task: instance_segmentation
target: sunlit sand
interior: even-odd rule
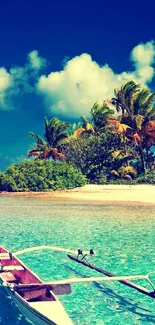
[[[1,192],[0,196],[13,196],[36,197],[61,198],[68,199],[73,199],[79,201],[88,200],[86,201],[109,202],[131,202],[150,203],[155,204],[155,185],[86,185],[86,186],[69,190],[58,191],[38,192],[13,192],[15,193],[7,192]]]

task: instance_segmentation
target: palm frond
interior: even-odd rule
[[[42,151],[32,150],[31,149],[27,156],[28,158],[31,157],[40,157],[42,155]]]
[[[110,173],[111,175],[119,178],[120,176],[116,170],[112,170]]]
[[[150,109],[148,109],[146,114],[145,117],[146,120],[155,120],[155,106],[154,106]]]
[[[53,118],[53,119],[49,121],[46,118],[45,121],[45,139],[46,139],[48,144],[52,147],[56,147],[63,138],[67,138],[69,135],[69,130],[70,124],[59,120],[58,118]]]
[[[130,175],[126,174],[124,175],[124,179],[128,179],[128,180],[132,181],[132,177]]]
[[[147,122],[144,128],[144,130],[145,134],[149,136],[154,139],[155,139],[155,121],[150,121],[148,122]]]
[[[155,101],[155,93],[151,93],[149,89],[147,88],[143,88],[137,95],[134,101],[134,115],[138,114],[146,116],[149,110],[151,110],[153,105]]]
[[[79,128],[75,130],[72,135],[71,138],[75,138],[76,139],[80,137],[85,131],[85,129],[83,128]]]
[[[144,105],[144,108],[146,111],[152,108],[152,107],[155,102],[155,93],[150,93],[146,99],[146,102],[145,100],[143,107]]]
[[[136,176],[137,176],[137,171],[131,166],[121,166],[118,171],[120,175],[124,177],[125,175]]]
[[[134,99],[136,96],[136,95],[140,90],[140,86],[134,82],[132,81],[127,81],[129,82],[125,82],[119,90],[114,90],[114,95],[115,93],[116,98],[112,98],[112,103],[116,108],[117,112],[122,111],[122,116],[124,116],[126,112],[128,114],[133,114],[133,107]]]
[[[40,136],[32,132],[29,132],[28,134],[28,138],[29,137],[35,140],[36,140],[38,145],[45,145],[46,143],[46,141]]]
[[[144,120],[144,116],[139,114],[135,116],[134,115],[133,121],[135,121],[136,127],[136,129],[141,130],[142,128],[142,127]]]

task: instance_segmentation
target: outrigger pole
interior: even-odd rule
[[[152,283],[148,277],[150,273],[154,273],[152,272],[149,273],[149,274],[145,276],[141,276],[141,278],[148,280],[148,281],[153,288],[153,291],[150,291],[143,287],[135,284],[127,280],[123,279],[118,279],[117,281],[140,292],[141,293],[155,299],[155,288]],[[115,275],[107,271],[97,267],[94,265],[89,263],[83,259],[80,259],[69,254],[66,255],[72,260],[87,267],[105,275],[109,277],[115,277],[117,280],[117,276],[116,278]],[[140,280],[140,277],[139,278]]]
[[[22,284],[16,285],[18,284],[13,285],[13,288],[11,284],[11,288],[19,292],[22,291],[37,290],[42,289],[46,289],[51,290],[58,295],[61,294],[66,294],[71,293],[71,286],[69,285],[76,283],[96,282],[104,282],[117,281],[121,282],[127,280],[133,280],[144,279],[149,280],[150,284],[152,285],[148,277],[149,274],[145,275],[127,276],[116,276],[112,277],[107,276],[103,277],[98,277],[78,278],[72,278],[60,280],[56,280],[51,282],[40,283]]]
[[[61,247],[55,246],[49,246],[41,245],[43,246],[39,246],[27,248],[17,251],[11,254],[14,256],[23,255],[21,254],[29,253],[34,251],[43,250],[51,250],[57,252],[61,252],[65,253],[74,254],[76,255],[77,253],[80,254],[84,254],[84,256],[87,256],[88,254],[92,255],[94,254],[93,250],[85,251],[81,251],[80,248],[77,252],[77,250],[73,250],[67,249]],[[6,255],[7,255],[9,259],[9,254],[5,254],[7,253],[3,254],[0,254],[1,255],[5,255],[5,259],[6,259]]]
[[[113,274],[94,265],[87,262],[85,259],[87,255],[94,255],[94,253],[93,249],[92,249],[88,251],[84,252],[80,249],[76,250],[65,249],[60,247],[46,246],[36,246],[38,247],[27,248],[13,253],[12,256],[18,256],[18,255],[34,251],[45,249],[47,249],[60,252],[68,253],[67,256],[72,260],[73,260],[78,263],[88,267],[111,278],[111,281],[117,281],[125,285],[138,291],[143,294],[155,299],[155,287],[149,278],[149,275],[155,272],[150,272],[146,275],[136,276],[123,276],[118,277]],[[108,279],[97,278],[93,278],[73,279],[69,279],[57,281],[50,283],[46,283],[42,284],[42,285],[55,287],[56,289],[59,285],[61,290],[61,285],[65,287],[66,286],[65,290],[69,293],[70,289],[70,287],[69,287],[71,283],[83,282],[94,281],[108,281]],[[132,280],[141,279],[146,279],[149,283],[153,289],[153,291],[150,291],[143,287],[129,281],[128,280],[128,279]],[[23,287],[17,286],[18,290],[23,289],[25,288]],[[70,255],[71,254],[75,254],[78,256],[77,257]],[[33,284],[31,285],[34,287],[37,285]],[[81,259],[79,259],[80,254],[81,255]],[[24,286],[28,288],[27,284]],[[7,256],[4,256],[5,260]],[[7,255],[5,254],[0,254],[2,255]],[[8,258],[10,258],[9,255]],[[40,286],[39,284],[38,287]]]

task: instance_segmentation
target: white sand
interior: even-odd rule
[[[35,197],[60,198],[71,199],[81,201],[85,200],[92,202],[94,201],[102,203],[103,202],[129,202],[127,203],[135,202],[155,204],[155,185],[86,185],[86,186],[79,188],[72,189],[72,190],[48,192],[24,192],[12,193],[2,192],[0,196],[14,196]]]
[[[61,192],[57,193],[56,196],[61,197],[68,197],[76,199],[84,200],[107,201],[112,201],[133,202],[150,203],[154,203],[155,205],[155,186],[149,185],[86,185],[86,186],[61,193]]]

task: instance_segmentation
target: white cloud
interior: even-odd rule
[[[137,70],[137,73],[136,73],[138,77],[137,79],[139,78],[141,83],[143,84],[151,82],[153,78],[154,74],[154,68],[150,66],[146,66],[144,67],[143,67]]]
[[[16,105],[17,107],[17,101],[20,101],[20,97],[26,94],[26,93],[30,93],[34,92],[35,86],[36,81],[37,83],[39,70],[44,67],[45,67],[46,63],[46,59],[43,58],[39,56],[38,51],[33,51],[28,54],[28,58],[27,61],[24,66],[20,67],[21,66],[15,66],[13,67],[8,71],[3,67],[0,68],[0,109],[13,109]]]
[[[134,68],[132,71],[124,71],[118,74],[107,64],[101,66],[91,58],[90,54],[84,53],[67,61],[61,71],[52,72],[47,75],[41,75],[41,69],[46,66],[46,59],[40,57],[38,51],[34,50],[28,54],[27,60],[24,66],[14,66],[8,72],[4,67],[0,67],[0,109],[7,109],[14,108],[20,100],[21,96],[32,93],[36,90],[38,94],[42,95],[46,107],[51,113],[64,118],[69,116],[72,117],[78,117],[81,115],[88,115],[91,107],[97,101],[102,101],[111,98],[114,94],[113,92],[114,88],[120,87],[124,81],[132,80],[143,85],[148,85],[152,80],[154,76],[155,70],[153,65],[155,57],[155,44],[153,40],[144,44],[142,43],[136,46],[131,52],[130,58]]]
[[[4,91],[11,86],[12,82],[12,79],[10,75],[4,67],[1,67],[0,70],[0,92],[3,92]]]
[[[137,45],[131,52],[131,60],[135,66],[135,70],[130,72],[123,72],[119,74],[115,73],[108,65],[100,66],[97,62],[93,61],[89,54],[85,53],[75,57],[67,62],[62,71],[52,72],[48,75],[42,75],[38,81],[37,88],[38,93],[42,94],[44,99],[45,105],[51,112],[51,113],[65,117],[71,116],[78,117],[82,114],[88,115],[91,107],[97,101],[102,101],[105,99],[113,97],[113,92],[114,88],[119,87],[126,81],[132,80],[143,85],[147,85],[152,79],[154,75],[154,68],[151,66],[154,62],[155,49],[154,42],[147,42],[149,43]]]
[[[136,67],[143,67],[152,65],[154,63],[155,53],[155,45],[154,41],[151,41],[144,44],[142,43],[133,48],[132,52],[130,57]]]
[[[11,90],[10,91],[10,95],[14,95],[12,96],[19,95],[17,96],[22,95],[25,93],[29,93],[33,91],[33,87],[30,84],[30,74],[27,68],[27,66],[22,67],[16,66],[10,69],[10,75],[12,76],[13,82],[13,86]]]
[[[30,64],[30,67],[35,70],[36,68],[36,70],[40,70],[42,68],[46,66],[46,59],[43,58],[39,56],[39,54],[37,50],[35,50],[33,51],[28,54],[28,60]]]
[[[1,67],[0,70],[0,107],[4,108],[2,109],[7,109],[5,102],[6,93],[8,90],[12,85],[12,78],[11,76],[4,67]]]
[[[142,44],[144,43],[142,43],[138,45],[132,50],[130,58],[134,65],[136,70],[135,71],[135,75],[139,81],[143,84],[146,84],[152,81],[154,74],[154,68],[151,66],[154,64],[155,58],[155,42],[153,41]]]

